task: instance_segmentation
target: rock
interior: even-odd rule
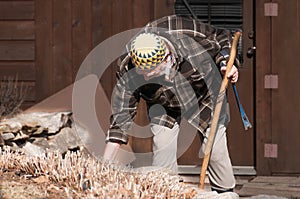
[[[13,139],[15,141],[27,139],[31,136],[25,134],[21,131],[19,131]]]
[[[91,142],[88,130],[83,126],[80,124],[76,123],[76,125],[74,124],[72,128],[73,129],[75,130],[78,136],[83,143],[87,143]]]
[[[46,113],[44,112],[33,112],[35,113],[20,114],[15,117],[7,119],[2,120],[0,123],[0,130],[2,133],[7,132],[17,132],[22,130],[26,130],[27,132],[31,132],[35,129],[39,128],[39,131],[41,131],[43,127],[43,130],[47,130],[48,134],[54,134],[58,132],[61,128],[65,127],[70,126],[71,122],[70,122],[72,114],[71,112]]]
[[[77,133],[75,126],[73,123],[72,114],[71,112],[58,112],[54,113],[38,112],[33,112],[35,113],[20,114],[12,118],[2,120],[0,123],[0,144],[1,146],[5,145],[10,147],[11,150],[23,150],[26,154],[31,155],[39,155],[44,153],[48,149],[54,151],[58,151],[65,154],[69,150],[74,150],[81,149],[83,144]]]
[[[20,149],[20,148],[15,142],[11,142],[10,141],[6,142],[2,147],[1,145],[1,150],[4,149],[10,151],[16,151]]]
[[[40,138],[34,138],[34,141],[32,143],[35,145],[45,149],[49,149],[50,147],[49,143],[47,139],[47,138],[42,137]]]
[[[45,129],[43,127],[39,127],[35,129],[36,130],[32,132],[32,135],[35,136],[39,136],[45,132]]]
[[[193,197],[193,199],[212,199],[217,197],[218,195],[218,193],[213,191],[202,191],[198,192],[196,196]]]
[[[70,149],[72,149],[82,145],[80,138],[79,138],[74,130],[68,127],[61,129],[60,133],[54,136],[50,136],[48,142],[50,146],[50,149],[55,149],[62,153],[64,153],[68,151]]]
[[[22,131],[24,134],[31,135],[33,134],[38,135],[40,134],[45,130],[44,127],[36,126],[29,126],[25,125],[27,126],[22,126]]]
[[[5,142],[0,132],[0,146],[4,146],[5,144]]]
[[[31,142],[27,142],[22,148],[26,155],[39,156],[43,156],[41,155],[45,154],[45,150],[44,149],[40,147],[30,143]]]
[[[4,133],[6,134],[2,134],[2,137],[4,141],[6,141],[13,140],[15,137],[16,136],[12,133]]]
[[[218,194],[218,199],[238,199],[239,197],[240,196],[236,193],[232,192],[228,192],[224,193]]]
[[[192,198],[195,199],[239,199],[239,195],[233,192],[229,192],[218,194],[217,192],[213,191],[199,191],[197,195]]]
[[[21,124],[17,122],[11,122],[8,120],[3,120],[2,122],[1,120],[0,127],[0,131],[3,135],[6,132],[12,132],[10,133],[17,132],[22,128],[22,124]]]

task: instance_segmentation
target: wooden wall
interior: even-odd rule
[[[57,0],[26,0],[6,1],[0,0],[0,78],[3,79],[8,76],[18,76],[19,80],[24,82],[31,88],[26,101],[26,107],[34,104],[64,88],[74,82],[78,68],[86,56],[97,44],[111,36],[120,32],[133,28],[142,27],[149,21],[157,17],[165,15],[173,7],[172,0],[166,0],[162,1],[154,0]],[[101,79],[107,93],[111,93],[114,83],[114,75],[112,71],[107,71],[105,77]]]
[[[152,20],[169,14],[173,14],[174,0],[22,0],[12,0],[6,1],[0,0],[0,78],[18,75],[18,79],[30,87],[30,91],[23,109],[29,107],[43,100],[68,86],[74,82],[78,70],[83,60],[93,48],[109,37],[126,30],[142,27]],[[109,66],[100,81],[109,99],[115,83],[115,68]],[[151,150],[151,142],[148,140],[139,140],[139,145],[132,147],[138,149],[143,148],[147,151]],[[147,123],[147,119],[144,112],[140,111],[137,122],[142,125]],[[145,104],[141,103],[141,108],[142,111]],[[113,50],[108,47],[108,52]]]
[[[26,82],[26,86],[30,87],[30,92],[25,100],[34,102],[36,98],[36,89],[35,91],[36,83],[35,45],[35,10],[34,1],[0,1],[0,80],[6,79],[9,77],[18,78],[18,79]]]

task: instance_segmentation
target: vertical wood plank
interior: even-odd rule
[[[120,0],[112,0],[110,1],[111,7],[111,13],[106,18],[111,15],[111,34],[107,36],[112,36],[126,30],[130,29],[132,26],[132,16],[131,12],[132,0],[126,0],[128,1]],[[113,90],[114,86],[116,82],[116,75],[115,77],[116,69],[116,62],[113,62],[109,67],[108,66],[102,76],[100,81],[103,86],[103,88],[105,91],[109,100],[111,99],[111,94]],[[113,51],[115,50],[111,48],[107,48],[108,53]],[[105,21],[103,25],[107,25]]]
[[[71,24],[72,16],[71,7],[71,0],[63,0],[65,1],[57,0],[53,0],[53,48],[53,78],[54,88],[53,88],[55,92],[60,90],[71,84],[73,79],[72,62],[72,29]]]
[[[168,15],[172,15],[175,14],[175,8],[174,10],[175,1],[177,0],[154,0],[154,17],[155,19],[159,19],[160,18]]]
[[[53,85],[52,78],[53,74],[52,67],[53,62],[52,58],[53,54],[52,47],[53,40],[52,29],[52,1],[39,0],[35,0],[35,7],[36,7],[35,11],[36,35],[36,83],[37,98],[37,102],[43,99],[51,94],[53,89],[52,90]]]
[[[300,159],[295,157],[300,149],[299,140],[299,132],[300,128],[299,119],[300,106],[299,105],[300,97],[298,83],[299,79],[300,69],[297,59],[300,48],[300,39],[299,35],[300,27],[300,0],[291,0],[287,1],[281,0],[277,0],[278,6],[278,16],[272,18],[272,50],[272,74],[278,75],[278,88],[272,90],[272,103],[270,104],[272,112],[272,144],[276,144],[278,147],[278,156],[269,160],[272,165],[272,172],[286,174],[300,173]],[[285,31],[287,30],[294,30],[292,31]]]
[[[92,8],[93,6],[92,15],[92,19],[93,17],[92,24],[93,22],[92,27],[93,28],[92,33],[92,41],[93,47],[94,47],[107,38],[112,35],[112,14],[111,5],[112,5],[110,0],[92,0]]]
[[[73,73],[72,77],[74,81],[76,77],[76,75],[81,64],[92,48],[92,0],[72,0],[72,55],[73,69],[72,67]]]
[[[154,10],[153,12],[154,6],[154,1],[152,0],[147,0],[141,1],[137,0],[133,0],[132,5],[132,24],[133,28],[139,28],[145,26],[146,24],[154,19]]]
[[[133,18],[133,12],[132,8],[134,5],[134,0],[125,0],[127,1],[121,0],[111,0],[112,6],[112,34],[116,34],[129,29],[132,28]]]
[[[112,28],[114,21],[113,23],[112,14],[112,1],[110,0],[93,0],[93,36],[92,41],[93,47],[95,47],[101,43],[103,41],[111,36],[112,36]],[[110,102],[111,97],[112,87],[113,86],[112,79],[113,72],[111,68],[107,68],[107,70],[103,73],[102,77],[99,77],[100,79],[101,84]]]
[[[270,38],[271,32],[271,17],[264,16],[264,0],[257,0],[256,3],[256,43],[257,47],[256,56],[256,116],[257,114],[256,123],[256,167],[258,175],[271,175],[271,170],[268,158],[264,158],[264,143],[270,143],[272,138],[271,115],[271,91],[264,88],[264,75],[271,73],[271,54],[270,49],[272,49]]]

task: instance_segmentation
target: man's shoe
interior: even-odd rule
[[[216,191],[218,194],[228,192],[233,192],[233,189],[221,190],[216,189],[212,188],[211,189],[212,191]]]

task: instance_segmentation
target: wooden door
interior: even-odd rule
[[[263,20],[258,22],[258,28],[265,27],[268,34],[265,34],[261,31],[259,40],[262,42],[258,52],[260,55],[259,59],[264,66],[258,71],[257,75],[263,78],[264,82],[260,82],[258,91],[258,128],[261,134],[258,134],[258,151],[257,155],[258,171],[261,174],[300,174],[300,159],[298,154],[300,150],[299,139],[300,126],[299,114],[300,108],[299,104],[300,98],[298,82],[300,70],[298,58],[300,49],[300,39],[299,35],[300,27],[300,0],[291,0],[287,1],[281,0],[276,0],[278,1],[267,4],[259,1],[260,6],[269,7],[273,12],[267,13],[261,9],[260,15],[264,14]]]
[[[239,80],[237,84],[238,93],[243,107],[247,115],[249,120],[252,125],[252,128],[245,130],[236,102],[234,95],[233,90],[231,85],[228,86],[229,100],[230,106],[230,114],[231,120],[229,124],[227,133],[228,135],[228,145],[230,156],[231,154],[232,164],[235,166],[254,166],[254,111],[253,113],[254,107],[254,64],[255,54],[247,54],[248,49],[252,48],[255,44],[254,38],[253,11],[253,1],[243,0],[243,18],[242,41],[242,62],[241,66],[239,70]]]

